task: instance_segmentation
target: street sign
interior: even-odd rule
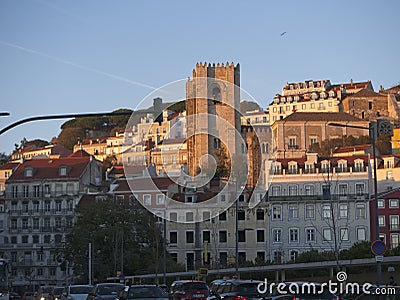
[[[377,240],[373,242],[371,248],[372,253],[376,256],[380,256],[384,254],[386,250],[386,246],[384,242],[380,240]]]
[[[383,256],[375,256],[376,262],[383,262]]]

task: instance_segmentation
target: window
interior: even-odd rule
[[[306,110],[306,104],[302,104],[302,110]]]
[[[357,230],[357,240],[361,241],[365,241],[366,239],[366,229],[363,227],[358,227]]]
[[[288,173],[291,174],[297,174],[297,164],[289,164],[288,167]],[[295,186],[295,192],[297,195],[297,186]],[[290,192],[290,186],[289,188],[289,194]]]
[[[32,177],[33,175],[33,168],[31,167],[26,167],[24,171],[25,171],[25,177]]]
[[[203,215],[202,213],[203,217],[203,220],[206,221],[211,219],[211,215],[210,211],[203,211]]]
[[[378,220],[380,228],[381,227],[385,227],[385,216],[380,215],[379,217],[378,215]]]
[[[23,188],[23,197],[25,198],[29,197],[29,186],[24,185]]]
[[[315,217],[315,205],[313,204],[306,204],[305,208],[306,212],[305,210],[305,215],[306,219],[314,219]]]
[[[281,187],[277,185],[273,185],[271,189],[272,196],[280,196],[281,192]],[[276,172],[275,174],[277,174]]]
[[[194,216],[193,212],[186,212],[186,221],[189,222],[193,222],[194,220]]]
[[[340,239],[343,241],[348,241],[349,239],[348,232],[348,228],[340,228]]]
[[[362,196],[364,193],[364,184],[362,183],[358,183],[355,185],[356,193],[358,196]]]
[[[36,185],[34,187],[34,197],[40,197],[40,186]]]
[[[314,195],[314,186],[312,185],[305,185],[304,189],[305,193],[305,195],[310,196]]]
[[[169,233],[169,243],[172,244],[177,244],[178,240],[178,233],[173,231]]]
[[[289,191],[289,196],[297,196],[297,192],[298,188],[297,185],[289,185],[288,189]],[[297,171],[297,167],[296,165],[296,169]]]
[[[202,235],[203,241],[203,243],[207,243],[205,242],[210,243],[211,241],[211,232],[209,230],[205,230],[205,232],[204,230]]]
[[[256,262],[265,262],[265,252],[263,251],[257,251],[256,256]]]
[[[298,217],[298,205],[296,204],[289,204],[289,208],[288,206],[289,212],[289,219],[297,219]]]
[[[265,214],[263,209],[257,209],[256,214],[256,220],[264,220],[264,218]]]
[[[299,230],[296,228],[293,228],[289,229],[289,242],[293,243],[294,242],[299,242]]]
[[[357,203],[356,206],[356,218],[365,218],[366,214],[365,209],[365,204],[363,203]]]
[[[400,229],[399,226],[399,215],[391,215],[389,216],[390,226],[390,230],[398,230]]]
[[[323,228],[323,237],[324,241],[331,241],[332,239],[332,230],[329,228]]]
[[[276,242],[281,242],[282,240],[282,229],[278,228],[280,229],[273,229],[273,242],[278,243]]]
[[[274,262],[278,264],[280,264],[282,261],[282,252],[280,251],[274,251]]]
[[[398,199],[389,199],[389,208],[398,208],[399,206],[399,204]]]
[[[378,208],[385,208],[385,200],[383,199],[378,199]]]
[[[62,208],[62,201],[57,201],[55,202],[56,208],[56,212],[61,212]]]
[[[238,220],[245,220],[245,211],[244,210],[240,210],[239,212],[238,210]]]
[[[343,196],[347,196],[347,184],[340,184],[338,185],[339,195],[343,197]]]
[[[67,167],[65,166],[61,166],[59,170],[59,175],[62,176],[66,176],[67,174]]]
[[[165,198],[163,194],[158,194],[156,200],[156,204],[159,205],[164,205],[164,198]]]
[[[399,234],[391,234],[391,249],[397,248],[399,245]]]
[[[220,230],[219,233],[219,242],[222,243],[226,243],[227,241],[227,231],[225,230]]]
[[[316,232],[314,228],[307,228],[306,231],[306,242],[315,242],[316,240],[316,236],[315,232]]]
[[[256,238],[258,243],[266,241],[265,240],[265,234],[264,229],[258,229],[257,232]]]
[[[322,207],[322,217],[325,219],[330,219],[332,217],[331,212],[331,205],[327,204],[323,204]]]
[[[227,219],[227,213],[228,212],[224,211],[223,212],[219,214],[219,221],[226,221]]]
[[[290,253],[290,257],[291,261],[296,261],[296,260],[298,256],[299,252],[295,250],[291,250]]]
[[[194,243],[194,232],[192,231],[186,231],[186,243]]]
[[[143,204],[146,206],[151,206],[152,202],[151,204],[151,194],[144,194],[143,197]]]
[[[281,220],[282,218],[282,207],[279,205],[274,205],[272,208],[272,216],[273,220]]]
[[[348,216],[348,205],[345,203],[340,203],[339,206],[339,218],[347,218]]]
[[[245,243],[246,241],[246,231],[244,230],[238,230],[238,242],[242,242]]]
[[[170,219],[171,221],[175,221],[176,223],[177,219],[177,213],[175,212],[171,212],[170,215]]]
[[[294,149],[296,146],[296,138],[294,137],[290,137],[289,140],[289,149]]]
[[[28,236],[24,236],[26,235],[22,236],[22,243],[27,244],[28,242]]]
[[[330,200],[331,198],[330,185],[328,184],[323,184],[322,187],[322,195],[324,200]]]

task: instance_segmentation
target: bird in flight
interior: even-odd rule
[[[283,32],[279,35],[282,36],[286,34],[287,33],[285,32],[287,31]]]

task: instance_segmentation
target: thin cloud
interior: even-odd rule
[[[128,79],[124,77],[107,72],[97,69],[81,65],[74,62],[62,59],[58,57],[54,56],[35,50],[15,44],[0,40],[0,44],[29,53],[41,56],[49,59],[55,61],[75,67],[80,69],[98,74],[124,82],[134,85],[146,88],[152,90],[156,90],[157,88],[146,84]]]

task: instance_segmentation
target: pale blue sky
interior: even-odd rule
[[[197,61],[218,62],[239,62],[241,66],[241,87],[251,94],[264,108],[287,81],[330,79],[332,83],[371,80],[376,91],[381,84],[386,88],[399,83],[399,17],[400,1],[241,1],[236,4],[232,1],[115,1],[1,0],[0,5],[0,111],[9,111],[12,117],[0,117],[0,128],[20,119],[34,115],[112,111],[118,108],[134,108],[152,89],[179,79],[188,78]],[[63,121],[41,121],[20,126],[0,137],[0,152],[11,152],[14,144],[24,137],[28,139],[39,138],[49,140],[58,134]]]

